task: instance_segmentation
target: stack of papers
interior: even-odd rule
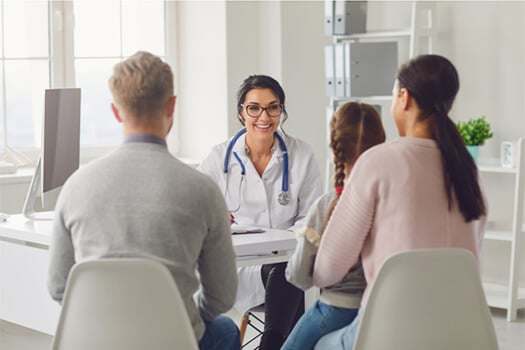
[[[257,233],[261,233],[265,232],[265,230],[260,228],[254,227],[249,227],[243,226],[236,224],[232,224],[231,227],[231,233],[234,234],[244,234]]]

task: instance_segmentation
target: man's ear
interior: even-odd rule
[[[116,120],[120,123],[124,122],[123,121],[121,115],[120,117],[120,112],[117,107],[114,103],[111,103],[111,108]]]
[[[167,106],[167,112],[168,116],[173,117],[174,112],[176,103],[176,96],[172,96],[168,99]]]

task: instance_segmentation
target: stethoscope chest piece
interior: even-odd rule
[[[281,192],[278,197],[278,200],[279,204],[283,205],[287,205],[289,202],[289,197],[288,192]]]

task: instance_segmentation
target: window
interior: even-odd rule
[[[63,1],[19,1],[1,0],[0,22],[1,26],[0,44],[1,48],[0,93],[0,153],[9,147],[19,151],[34,151],[39,149],[41,141],[40,132],[44,89],[50,87],[80,87],[82,91],[82,106],[81,145],[84,149],[94,146],[113,146],[121,142],[121,127],[113,119],[110,107],[111,99],[107,83],[114,64],[139,50],[149,51],[160,56],[168,61],[166,12],[174,6],[163,0],[111,0],[101,1],[85,0]]]
[[[0,118],[2,127],[0,134],[0,150],[4,151],[7,145],[13,148],[22,150],[35,148],[35,145],[40,144],[39,137],[41,110],[40,106],[43,100],[43,90],[50,85],[50,57],[48,27],[48,4],[44,2],[1,1],[1,34],[1,71]]]

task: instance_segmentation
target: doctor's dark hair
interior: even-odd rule
[[[467,222],[478,219],[482,215],[486,215],[486,208],[478,181],[478,171],[473,159],[468,152],[462,139],[455,125],[448,115],[459,88],[459,76],[453,64],[447,59],[438,55],[419,55],[406,63],[398,70],[397,79],[400,91],[403,87],[416,102],[421,112],[418,118],[419,121],[430,121],[432,137],[437,143],[441,152],[445,183],[445,188],[448,198],[449,210],[452,206],[453,197],[457,199],[460,211]]]
[[[386,137],[380,116],[376,109],[370,105],[356,102],[347,102],[338,108],[334,114],[330,122],[330,147],[333,153],[334,171],[334,186],[337,196],[331,204],[327,213],[325,224],[326,225],[339,198],[344,184],[345,176],[345,166],[349,165],[349,170],[351,169],[361,154],[370,148],[385,141]]]
[[[254,89],[270,89],[276,95],[280,102],[283,106],[283,118],[281,121],[281,125],[288,117],[285,105],[285,94],[283,89],[277,80],[269,76],[265,75],[251,75],[245,79],[238,90],[237,97],[238,102],[237,103],[238,117],[240,122],[244,127],[244,121],[240,116],[243,107],[241,106],[244,102],[248,92]]]

